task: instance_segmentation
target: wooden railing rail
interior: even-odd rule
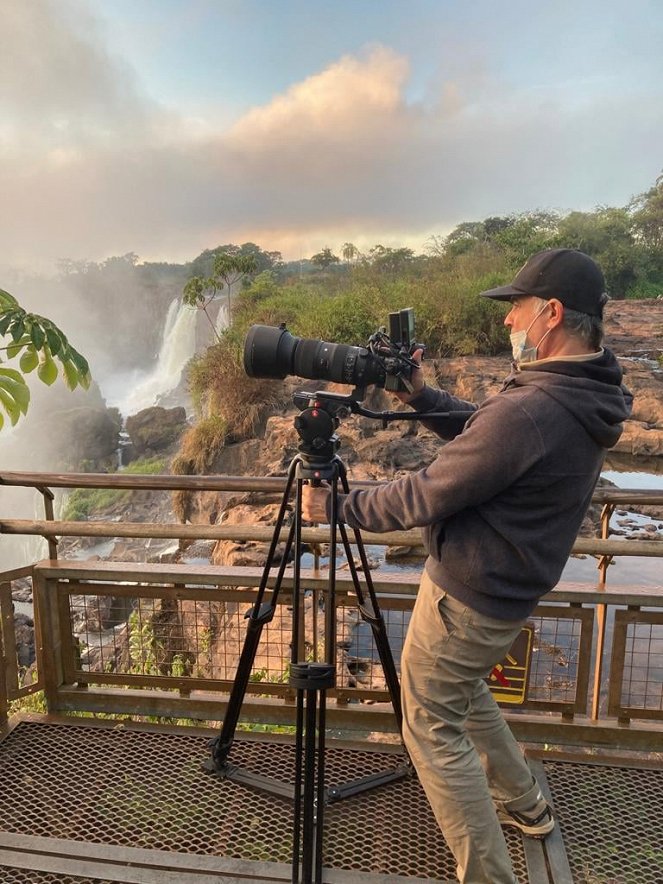
[[[92,488],[142,490],[237,491],[280,492],[284,490],[286,480],[282,477],[264,477],[213,475],[181,476],[177,475],[149,475],[117,473],[41,473],[10,471],[0,471],[0,485],[39,488],[43,487],[60,488]],[[596,488],[592,498],[595,504],[618,504],[663,505],[663,490],[607,488]],[[354,480],[350,479],[350,487],[369,487],[383,483],[373,480]]]
[[[172,539],[222,539],[265,542],[273,537],[273,529],[268,526],[246,525],[199,525],[172,523],[147,523],[131,522],[19,520],[5,519],[0,521],[0,534],[35,535],[50,537],[61,536],[120,537]],[[597,538],[578,538],[573,547],[573,554],[603,556],[631,556],[654,557],[663,556],[663,545],[660,541],[636,540],[605,540]],[[361,532],[364,542],[370,545],[423,547],[422,534],[417,528],[407,531],[396,531],[383,533]],[[303,528],[302,538],[305,543],[326,543],[330,537],[327,528]],[[280,539],[285,541],[289,532],[285,529],[281,532]]]

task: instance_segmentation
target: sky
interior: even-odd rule
[[[144,261],[185,261],[222,243],[252,241],[289,259],[305,258],[327,245],[338,253],[342,244],[409,246],[418,252],[461,222],[532,210],[592,210],[601,205],[622,205],[651,186],[663,169],[663,8],[662,0],[407,0],[86,0],[0,0],[3,74],[0,78],[0,266],[46,267],[63,258],[97,260],[134,251]]]

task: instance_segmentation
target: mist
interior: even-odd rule
[[[87,458],[95,456],[94,469],[112,469],[118,466],[117,431],[127,416],[159,402],[166,393],[170,394],[164,405],[189,404],[183,371],[191,356],[210,341],[199,312],[181,305],[182,282],[187,273],[185,266],[152,267],[138,264],[133,255],[109,259],[100,265],[90,262],[64,266],[57,277],[14,275],[11,288],[26,310],[48,316],[63,330],[71,344],[88,359],[93,380],[90,390],[68,391],[61,378],[48,388],[32,374],[27,376],[32,396],[27,415],[12,429],[8,421],[0,434],[0,461],[2,471],[57,472],[83,469]],[[44,518],[43,499],[37,491],[0,486],[0,513],[7,518]],[[46,545],[40,538],[0,537],[0,570],[19,567],[46,554]],[[58,491],[56,501],[62,501],[64,494]]]

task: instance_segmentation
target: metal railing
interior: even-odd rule
[[[143,565],[107,562],[62,562],[52,558],[34,567],[34,599],[42,631],[38,641],[40,680],[28,688],[44,687],[49,709],[216,720],[221,718],[244,635],[244,615],[254,597],[260,574],[258,569],[183,565]],[[540,603],[532,618],[536,639],[524,700],[509,717],[519,737],[534,741],[601,744],[646,749],[660,741],[663,718],[663,588],[607,587],[607,566],[612,556],[663,556],[663,542],[610,538],[610,518],[615,508],[626,504],[663,505],[663,492],[598,488],[593,501],[602,505],[600,538],[578,538],[573,551],[598,557],[598,579],[595,586],[560,585]],[[338,580],[336,599],[339,628],[338,678],[331,715],[334,726],[352,729],[394,730],[393,719],[370,635],[358,622],[350,580]],[[248,721],[291,723],[293,712],[288,684],[290,578],[286,578],[276,617],[262,635],[266,650],[257,657],[243,712]],[[284,480],[235,477],[172,477],[82,474],[78,475],[0,473],[0,484],[34,487],[49,499],[50,487],[76,487],[184,490],[283,491]],[[0,520],[0,532],[42,534],[54,543],[57,536],[195,537],[270,540],[270,527],[170,525],[107,522],[79,523],[56,521],[47,511],[45,520]],[[373,578],[389,628],[390,640],[398,657],[418,584],[418,573],[382,574],[378,571]],[[11,583],[27,572],[0,575],[4,646],[5,699],[0,690],[0,717],[21,689],[11,644]],[[314,660],[324,617],[318,603],[327,583],[323,572],[315,570],[305,574],[307,620],[301,652]],[[393,532],[387,535],[363,535],[368,544],[420,546],[419,532]],[[305,529],[304,538],[310,544],[327,540],[325,530]],[[492,687],[499,696],[501,686],[496,675]]]

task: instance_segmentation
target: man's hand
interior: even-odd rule
[[[410,381],[413,388],[412,392],[399,392],[395,393],[396,397],[402,402],[407,404],[421,393],[425,385],[421,364],[424,352],[422,348],[415,351],[412,358],[417,363],[418,367],[412,369]]]
[[[327,514],[327,502],[330,492],[329,487],[313,487],[309,485],[302,485],[302,516],[304,520],[315,523],[327,523],[328,519]]]

